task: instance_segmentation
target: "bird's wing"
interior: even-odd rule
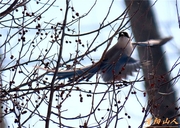
[[[172,39],[174,37],[165,37],[167,38],[159,39],[155,40],[153,39],[143,42],[137,42],[131,43],[136,46],[136,45],[145,47],[150,46],[151,47],[158,46],[162,46],[163,45]]]
[[[120,56],[119,57],[116,61],[103,60],[105,61],[103,63],[102,61],[101,67],[102,67],[100,72],[104,81],[109,81],[116,80],[116,77],[120,76],[122,78],[126,78],[128,74],[129,75],[132,75],[132,72],[137,71],[138,68],[140,68],[140,63],[131,57],[130,57],[125,54],[124,54]]]

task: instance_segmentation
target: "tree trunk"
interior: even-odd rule
[[[140,59],[143,62],[148,61],[151,63],[147,66],[143,65],[143,71],[144,75],[146,92],[147,92],[148,96],[148,104],[150,107],[150,111],[154,119],[156,118],[161,119],[161,123],[168,118],[170,120],[177,119],[176,115],[177,115],[176,99],[175,98],[176,94],[172,87],[170,80],[170,74],[167,69],[165,57],[165,55],[162,50],[162,47],[158,47],[146,48],[142,47],[138,47],[138,51]],[[155,18],[152,11],[152,6],[151,6],[149,1],[147,0],[140,0],[136,1],[130,0],[125,0],[126,6],[130,5],[129,14],[130,18],[132,17],[131,21],[131,25],[134,36],[136,41],[145,41],[149,39],[159,39],[160,37],[160,33],[158,32],[158,28],[156,23],[155,22]]]

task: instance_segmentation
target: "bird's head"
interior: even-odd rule
[[[127,32],[120,32],[119,34],[118,41],[119,39],[119,38],[123,37],[128,38],[130,38]]]
[[[116,45],[116,47],[117,47],[123,50],[124,52],[125,53],[129,56],[132,52],[133,49],[132,48],[131,40],[130,37],[127,32],[120,32],[119,34],[118,41]]]

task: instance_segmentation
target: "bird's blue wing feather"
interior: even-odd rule
[[[138,70],[136,69],[141,67],[140,66],[139,62],[134,59],[133,58],[128,56],[125,54],[121,55],[116,61],[103,60],[105,61],[101,64],[104,65],[106,65],[102,68],[101,69],[101,74],[104,81],[111,81],[116,79],[116,77],[120,75],[122,78],[126,78],[127,75],[132,75],[132,72]]]

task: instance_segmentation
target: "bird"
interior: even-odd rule
[[[121,31],[123,32],[119,32],[118,40],[116,44],[105,53],[103,57],[97,62],[91,65],[80,68],[73,69],[67,70],[62,71],[62,70],[57,72],[57,77],[56,79],[60,80],[64,79],[69,78],[69,81],[80,81],[84,80],[88,81],[91,78],[97,73],[100,74],[104,82],[121,81],[122,79],[126,79],[128,75],[133,75],[133,72],[138,72],[141,67],[141,62],[131,57],[131,55],[133,52],[135,46],[141,46],[145,47],[148,46],[152,47],[156,46],[160,46],[164,44],[171,39],[171,37],[163,39],[155,40],[149,40],[144,42],[140,42],[132,43],[130,37],[127,32]],[[51,72],[49,75],[54,75],[55,70],[48,70],[46,71]]]

